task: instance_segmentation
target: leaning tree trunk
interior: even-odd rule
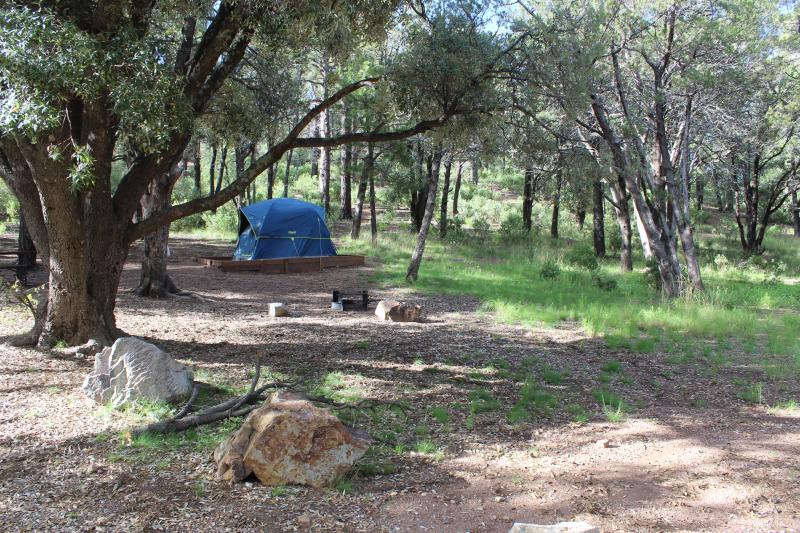
[[[169,253],[169,225],[165,225],[144,238],[144,250],[140,283],[134,292],[139,296],[147,296],[155,298],[165,298],[181,292],[171,279],[167,271],[167,265]],[[185,167],[185,159],[171,173],[157,177],[152,181],[149,189],[142,197],[140,201],[141,206],[138,218],[144,220],[170,206],[172,191],[177,180],[182,174]]]
[[[463,162],[458,162],[456,177],[453,195],[453,215],[455,216],[459,214],[458,205],[459,198],[462,181]]]
[[[534,193],[534,172],[531,167],[527,167],[524,172],[523,200],[522,209],[522,216],[524,225],[527,231],[530,232],[532,228],[532,212]]]
[[[605,257],[606,253],[605,240],[605,235],[604,218],[605,214],[603,190],[602,180],[596,179],[593,184],[593,238],[594,250],[597,257]]]
[[[448,219],[448,201],[450,185],[450,181],[452,162],[452,158],[448,157],[445,164],[444,183],[443,182],[439,227],[441,238],[445,238],[447,233]]]
[[[374,147],[372,143],[368,144],[367,155],[364,161],[364,168],[358,184],[355,213],[353,217],[351,231],[351,239],[359,239],[363,215],[363,209],[368,183],[371,178],[374,164],[373,155],[374,157]]]
[[[432,160],[429,184],[424,214],[418,236],[417,243],[408,268],[406,276],[406,281],[413,282],[417,280],[419,270],[425,247],[427,236],[434,213],[436,201],[441,153],[439,150],[435,150]]]

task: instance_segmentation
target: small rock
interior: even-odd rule
[[[311,523],[311,517],[307,514],[303,514],[297,517],[297,523],[302,526],[309,526]]]
[[[291,316],[291,314],[287,307],[282,303],[277,302],[275,303],[269,303],[269,315],[272,317],[286,317]]]
[[[421,319],[422,313],[422,306],[412,304],[405,302],[401,302],[394,300],[381,300],[377,306],[374,314],[382,321],[403,322],[417,322]]]
[[[502,502],[506,501],[506,500],[505,496],[495,496],[494,499],[495,502]]]
[[[522,523],[515,523],[508,533],[600,533],[600,530],[585,522],[562,522],[552,525],[545,525]]]

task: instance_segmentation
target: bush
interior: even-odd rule
[[[650,259],[646,261],[646,266],[645,273],[644,273],[647,284],[652,288],[657,291],[662,291],[662,283],[657,261],[653,258]]]
[[[170,228],[171,231],[179,233],[187,233],[205,227],[205,221],[204,223],[203,213],[197,213],[177,220],[171,223]]]
[[[525,240],[529,237],[529,234],[520,215],[514,213],[506,216],[502,221],[499,228],[500,236],[503,241],[511,243],[516,242],[521,242]]]
[[[617,281],[609,276],[600,272],[594,272],[592,275],[592,284],[597,287],[603,290],[608,291],[614,291],[617,287]]]
[[[228,237],[236,237],[238,230],[238,212],[236,206],[230,202],[217,209],[216,213],[209,212],[205,212],[201,215],[205,226],[209,231]]]
[[[559,266],[554,260],[548,259],[542,265],[540,269],[539,274],[542,279],[549,280],[555,280],[560,276],[561,270]]]
[[[622,248],[622,240],[620,231],[618,226],[615,224],[609,232],[607,228],[608,250],[615,252],[619,252]]]
[[[491,227],[487,221],[482,219],[474,220],[473,226],[473,230],[476,238],[480,240],[484,240],[488,238]]]
[[[711,219],[711,214],[707,211],[702,210],[692,209],[691,213],[693,221],[700,224],[704,224],[708,223]]]
[[[446,241],[452,244],[462,244],[467,242],[470,240],[470,236],[464,229],[462,220],[459,216],[455,216],[447,220],[447,226]]]
[[[599,266],[598,262],[593,249],[589,246],[585,244],[577,244],[570,249],[565,255],[565,260],[571,265],[591,271],[596,270]]]

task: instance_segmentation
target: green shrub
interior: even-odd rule
[[[473,222],[473,227],[474,235],[477,239],[482,240],[488,238],[491,227],[487,221],[483,219],[478,219]]]
[[[655,290],[660,292],[662,289],[662,282],[656,258],[647,259],[645,266],[646,266],[644,274],[646,283]]]
[[[542,279],[549,280],[554,280],[558,278],[561,274],[561,270],[559,266],[554,260],[548,259],[542,265],[540,269],[539,274]]]
[[[506,216],[501,222],[499,230],[501,240],[511,243],[526,241],[525,240],[530,236],[521,216],[515,213],[513,213]]]
[[[609,276],[601,272],[593,272],[592,277],[592,284],[597,287],[603,290],[608,291],[614,291],[617,287],[617,281]]]
[[[596,256],[592,247],[584,243],[580,243],[572,247],[564,256],[565,260],[571,265],[591,271],[596,270],[599,266]]]

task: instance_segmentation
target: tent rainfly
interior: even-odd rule
[[[325,222],[324,208],[300,200],[285,198],[278,198],[259,202],[241,208],[239,212],[239,237],[233,256],[233,260],[246,260],[300,257],[335,256],[336,250]]]

